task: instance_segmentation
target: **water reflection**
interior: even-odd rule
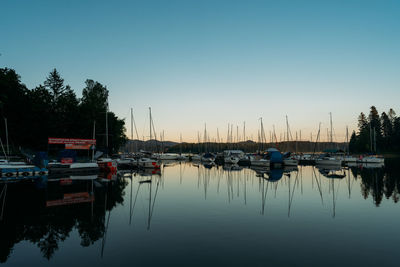
[[[5,263],[12,256],[15,245],[21,242],[30,242],[30,249],[39,249],[43,257],[50,260],[56,255],[61,243],[65,242],[74,232],[78,233],[80,246],[87,247],[100,244],[100,259],[107,253],[107,247],[116,245],[107,242],[113,223],[122,221],[120,210],[126,211],[127,216],[126,227],[139,226],[134,230],[151,232],[152,227],[159,228],[163,220],[169,220],[168,211],[184,218],[202,211],[205,215],[210,210],[216,209],[220,211],[234,209],[240,214],[245,210],[256,210],[255,213],[246,213],[247,219],[255,221],[260,220],[258,215],[281,218],[281,211],[285,211],[286,218],[307,216],[308,207],[318,213],[318,206],[314,205],[319,202],[322,218],[324,209],[329,209],[330,216],[335,219],[338,215],[338,211],[345,208],[344,204],[338,205],[338,199],[352,201],[357,198],[370,199],[375,206],[381,206],[385,198],[395,203],[399,202],[400,171],[397,162],[387,163],[385,168],[372,168],[365,166],[355,166],[343,168],[335,168],[303,166],[280,169],[250,168],[233,165],[220,166],[212,164],[207,165],[179,162],[165,162],[161,170],[146,170],[138,172],[121,171],[116,175],[92,176],[44,177],[31,181],[12,182],[4,181],[0,184],[0,262]],[[171,203],[177,203],[188,208],[185,212],[177,213]],[[216,226],[221,226],[223,218],[213,214]],[[176,197],[183,195],[186,202],[174,202]],[[361,194],[355,194],[357,185],[361,190]],[[140,220],[145,220],[145,226],[140,228]],[[155,215],[157,224],[153,226]],[[200,210],[191,209],[192,205]]]
[[[71,176],[69,177],[48,179],[44,177],[35,182],[26,181],[18,183],[4,183],[3,188],[6,194],[2,200],[2,217],[0,229],[0,261],[5,263],[11,252],[14,244],[24,241],[29,241],[40,249],[44,258],[51,259],[59,247],[59,244],[68,238],[72,230],[76,229],[81,239],[80,244],[84,247],[90,246],[103,237],[106,231],[106,212],[110,211],[123,201],[123,191],[127,183],[122,178],[111,182],[103,182],[92,176]]]

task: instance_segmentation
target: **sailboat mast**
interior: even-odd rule
[[[106,138],[106,151],[108,156],[108,99],[107,97],[106,104],[106,110],[105,114],[106,114],[105,120],[106,126],[106,134],[105,132]]]
[[[333,144],[333,133],[332,118],[332,114],[330,111],[330,129],[331,127],[330,136],[330,140],[332,146]]]
[[[349,137],[348,130],[348,126],[346,126],[346,136],[347,150],[347,154],[349,154],[349,138],[348,135]]]
[[[262,116],[260,119],[260,135],[259,139],[260,137],[261,148],[262,152],[264,150],[263,143],[263,127]]]
[[[237,131],[236,135],[238,136],[236,136],[237,148],[239,148],[239,129],[237,124]]]
[[[246,125],[244,120],[243,125],[243,140],[245,143],[246,139]]]
[[[9,148],[8,132],[8,129],[7,118],[4,118],[5,124],[6,140],[7,153],[8,157],[10,155]]]
[[[150,128],[150,136],[149,137],[151,141],[152,138],[152,118],[151,111],[151,107],[149,107],[149,114],[150,122],[149,120]]]
[[[287,134],[287,140],[285,141],[289,142],[289,126],[288,121],[288,117],[286,114],[286,121],[287,131],[286,136]]]
[[[132,145],[133,139],[133,108],[131,108],[131,143]],[[132,149],[133,151],[132,147],[131,145],[131,151]]]
[[[95,131],[96,121],[94,121],[93,128],[93,139],[95,139]],[[92,161],[94,161],[94,153],[95,149],[96,148],[92,147]]]
[[[182,135],[180,132],[180,155],[182,155]]]

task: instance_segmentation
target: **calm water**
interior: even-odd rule
[[[397,163],[387,164],[385,169],[354,168],[337,170],[335,178],[312,166],[300,167],[296,170],[275,171],[271,173],[264,173],[247,168],[212,167],[208,168],[190,163],[171,163],[165,165],[159,173],[121,174],[116,177],[73,177],[67,179],[45,180],[30,182],[8,183],[1,198],[2,216],[0,223],[0,263],[5,266],[161,266],[275,266],[279,265],[296,266],[314,265],[325,266],[399,266],[398,254],[400,241],[400,172]],[[0,191],[6,186],[2,182]]]

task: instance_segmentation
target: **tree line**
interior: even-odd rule
[[[380,116],[375,106],[371,106],[370,111],[368,116],[362,111],[358,118],[358,131],[352,133],[349,145],[350,152],[357,153],[396,153],[400,152],[400,117],[396,116],[396,112],[392,109],[387,112],[382,112]]]
[[[6,133],[6,124],[11,151],[15,153],[21,149],[48,150],[48,137],[93,139],[93,131],[95,123],[97,148],[110,153],[118,151],[119,147],[125,143],[126,139],[123,119],[119,119],[113,112],[105,112],[108,108],[108,89],[99,82],[89,79],[85,80],[85,86],[82,90],[82,97],[78,98],[73,90],[64,80],[55,68],[51,71],[44,82],[32,89],[28,89],[21,81],[20,77],[15,70],[7,68],[0,68],[0,113],[5,122],[0,122],[0,137],[5,147]],[[106,115],[108,120],[108,133],[109,147],[105,146],[106,132]]]

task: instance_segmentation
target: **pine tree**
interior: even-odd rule
[[[382,133],[382,147],[386,150],[390,149],[390,143],[392,136],[392,124],[390,120],[388,115],[384,112],[381,115],[381,126],[382,130],[381,135]]]

